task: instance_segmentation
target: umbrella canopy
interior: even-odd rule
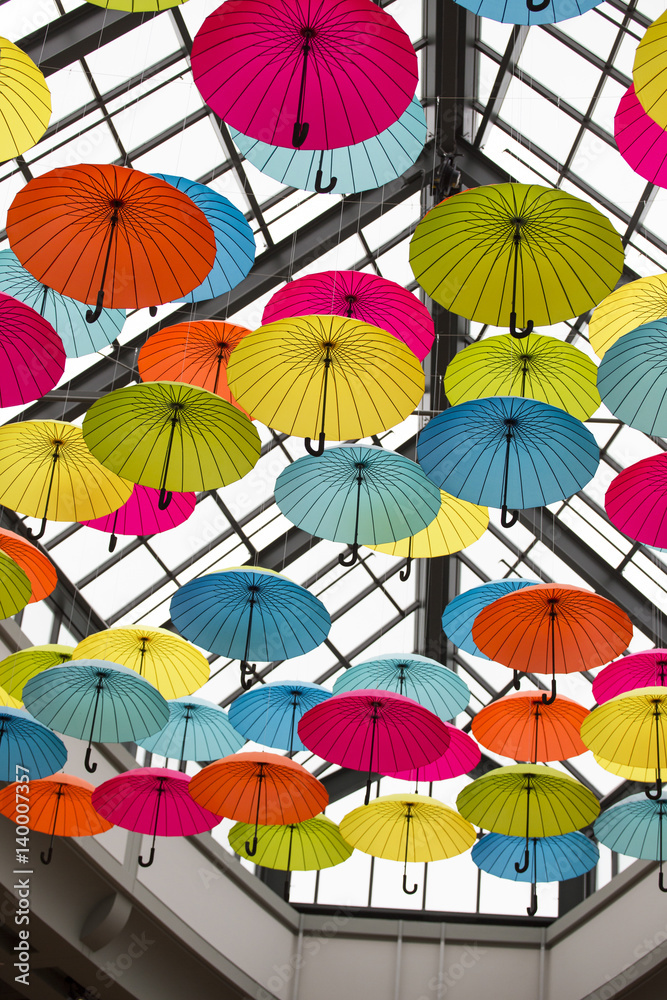
[[[423,360],[433,345],[435,334],[434,322],[429,312],[416,296],[395,282],[377,275],[356,271],[334,271],[306,275],[288,283],[271,297],[264,310],[261,322],[266,325],[285,318],[314,315],[334,315],[352,318],[389,332],[408,346],[418,359]]]
[[[621,98],[614,120],[614,135],[619,152],[634,171],[650,182],[662,187],[667,186],[667,133],[646,112],[637,98],[632,84]]]
[[[215,238],[216,252],[213,266],[201,284],[182,298],[187,302],[196,302],[216,297],[229,291],[241,282],[249,272],[255,260],[256,245],[252,229],[245,217],[228,199],[205,185],[173,175],[153,174],[159,179],[167,182],[186,195],[203,213],[211,226]]]
[[[585,753],[587,749],[580,737],[581,724],[589,714],[588,710],[576,702],[562,695],[558,695],[553,703],[545,705],[540,695],[529,691],[520,691],[508,695],[486,706],[473,717],[472,724],[473,735],[485,747],[500,755],[522,761],[560,761]]]
[[[366,141],[332,150],[315,150],[291,149],[273,145],[252,138],[232,128],[230,134],[244,157],[259,170],[283,184],[299,189],[321,193],[347,194],[377,188],[401,176],[412,166],[423,149],[427,133],[425,113],[416,95],[401,116],[388,128]]]
[[[0,661],[0,687],[16,698],[21,699],[24,684],[31,678],[49,667],[60,665],[72,659],[73,647],[65,645],[53,644],[29,647],[12,654]]]
[[[220,757],[234,753],[244,745],[245,740],[233,726],[226,713],[221,707],[207,700],[189,695],[168,702],[169,719],[165,726],[156,734],[136,741],[149,752],[180,760],[212,761]]]
[[[237,658],[242,661],[241,683],[246,688],[246,674],[255,672],[248,664],[249,657],[263,660],[286,659],[303,654],[319,646],[327,636],[331,627],[331,617],[322,602],[303,587],[270,570],[240,567],[198,577],[181,587],[171,599],[170,612],[173,624],[184,637],[199,646],[219,655]]]
[[[592,205],[564,191],[536,185],[504,183],[471,188],[446,199],[429,212],[418,225],[410,243],[410,261],[415,278],[431,297],[451,311],[479,322],[497,326],[526,327],[528,333],[534,325],[553,324],[579,315],[598,303],[615,286],[623,266],[623,252],[620,237],[608,220]]]
[[[51,117],[51,96],[43,74],[26,54],[6,38],[0,38],[0,113],[3,125],[0,143],[0,162],[12,159],[30,149],[42,138]]]
[[[4,688],[0,687],[0,706],[15,708],[21,708],[23,704],[21,700],[10,695]]]
[[[639,688],[656,687],[667,687],[667,649],[658,648],[626,656],[610,664],[598,673],[593,681],[592,690],[596,703],[601,704],[617,696]]]
[[[311,454],[321,454],[325,440],[358,439],[378,433],[399,423],[412,412],[424,393],[424,373],[413,352],[391,333],[357,319],[332,315],[310,316],[282,319],[265,325],[247,335],[233,351],[227,367],[229,389],[240,405],[266,425],[288,434],[308,438],[320,438],[318,451],[306,446]]]
[[[306,749],[297,734],[298,723],[305,712],[317,704],[331,697],[332,693],[320,685],[302,681],[277,681],[257,686],[234,700],[229,709],[231,724],[247,739],[268,746],[293,752]]]
[[[456,354],[447,367],[444,378],[444,389],[451,405],[488,396],[520,396],[538,400],[564,410],[581,421],[588,419],[600,406],[600,397],[596,386],[597,368],[587,355],[572,345],[552,337],[531,334],[520,340],[509,335],[492,336],[476,342]]]
[[[233,850],[242,857],[246,857],[262,867],[286,871],[312,871],[335,866],[345,861],[353,852],[353,848],[343,838],[337,825],[322,814],[296,824],[280,825],[258,825],[258,842],[256,854],[252,857],[247,855],[245,844],[250,841],[253,831],[252,824],[239,822],[229,831],[229,843]]]
[[[326,450],[320,458],[304,456],[283,470],[278,477],[275,487],[275,500],[281,511],[291,522],[314,536],[350,544],[353,556],[338,556],[343,565],[351,565],[356,561],[359,545],[394,541],[422,531],[437,515],[441,506],[440,492],[426,477],[418,465],[405,457],[376,446],[342,445]]]
[[[0,552],[0,618],[4,619],[8,618],[22,610],[30,601],[32,592],[30,579],[24,570],[9,556],[3,552]]]
[[[96,309],[86,314],[90,323],[97,319],[103,307],[120,308],[152,307],[181,297],[200,284],[212,268],[217,250],[213,231],[204,214],[189,198],[170,184],[132,168],[102,163],[61,167],[32,179],[16,195],[8,211],[7,230],[12,249],[23,266],[39,281],[58,292],[86,303],[95,303]]]
[[[416,90],[418,74],[416,54],[408,36],[390,15],[367,0],[322,0],[315,6],[304,0],[284,0],[268,8],[261,0],[237,0],[223,4],[206,19],[194,38],[192,53],[193,77],[204,100],[225,122],[247,135],[278,146],[320,150],[352,145],[371,138],[390,126],[406,110]]]
[[[598,369],[598,387],[603,401],[613,414],[625,423],[649,434],[659,435],[667,434],[667,405],[665,398],[667,387],[667,319],[661,319],[642,325],[627,333],[607,349]]]
[[[487,17],[504,23],[532,25],[553,23],[580,15],[596,6],[600,0],[541,0],[455,0],[462,6],[480,16]]]
[[[50,323],[29,306],[7,294],[0,292],[0,364],[2,364],[3,378],[0,384],[0,407],[19,405],[36,400],[54,388],[62,376],[65,365],[65,351],[62,341]]]
[[[538,581],[515,579],[496,580],[471,589],[460,594],[447,604],[442,615],[442,627],[446,635],[454,645],[468,653],[488,659],[485,653],[478,648],[472,637],[472,628],[477,615],[487,606],[500,597],[524,587],[534,586]]]
[[[163,510],[169,505],[171,493],[214,489],[239,480],[256,465],[260,452],[260,438],[250,420],[233,405],[206,390],[176,382],[151,382],[124,387],[107,394],[90,407],[83,422],[83,433],[88,447],[105,467],[137,483],[161,490],[159,505]]]
[[[640,326],[667,316],[667,274],[660,274],[640,278],[625,284],[611,292],[593,311],[589,324],[588,330],[590,345],[600,358],[604,357],[605,352],[622,336]]]
[[[605,495],[605,508],[610,519],[616,528],[637,541],[660,548],[667,547],[667,455],[661,453],[641,460],[622,470],[611,482]]]
[[[155,688],[129,668],[103,660],[76,659],[62,665],[49,668],[27,681],[23,689],[23,702],[32,715],[49,727],[67,735],[88,741],[85,761],[86,771],[94,772],[98,765],[90,763],[92,742],[126,742],[158,732],[169,720],[168,704]]]
[[[169,630],[145,626],[130,626],[101,631],[85,638],[74,648],[75,659],[91,657],[108,660],[134,670],[156,688],[166,698],[178,698],[198,690],[209,678],[210,666],[203,654]]]
[[[667,12],[665,12],[650,24],[636,49],[633,70],[633,83],[637,98],[646,112],[661,129],[667,128]]]
[[[28,577],[31,588],[30,604],[39,601],[52,593],[57,583],[57,571],[46,555],[22,536],[0,527],[0,550],[10,557],[24,572]]]
[[[657,800],[650,801],[642,794],[630,796],[616,803],[604,811],[594,824],[594,833],[598,841],[612,850],[630,857],[659,861],[659,887],[661,891],[667,891],[663,877],[663,863],[667,858],[667,797],[660,796]]]
[[[516,522],[519,509],[540,506],[572,496],[594,477],[599,463],[599,450],[593,435],[582,423],[560,409],[538,401],[500,396],[461,403],[446,410],[431,420],[419,434],[417,454],[419,462],[428,477],[440,488],[469,502],[501,508],[503,526],[508,527]]]
[[[449,734],[450,742],[446,752],[431,763],[415,768],[410,768],[406,770],[386,772],[387,776],[415,782],[415,792],[417,792],[419,782],[430,782],[444,780],[454,777],[458,777],[471,771],[481,762],[481,752],[479,746],[470,736],[449,723],[443,723]]]
[[[31,780],[48,776],[59,770],[67,761],[67,750],[62,740],[48,728],[33,718],[27,711],[7,706],[0,706],[0,781],[16,781],[18,768],[25,772]]]
[[[166,509],[160,509],[159,504],[160,491],[136,484],[128,501],[115,511],[103,517],[82,522],[86,526],[111,534],[109,551],[114,551],[117,541],[117,535],[149,536],[169,530],[186,521],[194,511],[196,503],[195,493],[173,493],[171,501]]]
[[[64,422],[48,420],[13,423],[0,427],[0,503],[17,512],[42,519],[41,530],[32,538],[39,539],[44,533],[47,520],[76,521],[104,516],[127,501],[132,491],[132,484],[109,471],[93,456],[85,442],[80,428]]]
[[[464,680],[434,659],[412,653],[408,654],[383,654],[348,668],[336,680],[333,687],[333,694],[362,689],[384,690],[407,696],[427,708],[442,719],[452,719],[466,708],[470,699],[470,691]]]

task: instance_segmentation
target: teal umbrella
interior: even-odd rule
[[[297,735],[297,726],[303,714],[315,705],[331,697],[332,693],[318,684],[302,681],[277,681],[256,686],[236,699],[230,707],[230,719],[237,730],[247,738],[263,745],[293,752],[307,749]]]
[[[615,416],[630,426],[649,434],[661,436],[667,434],[667,319],[660,319],[642,325],[620,337],[605,353],[598,370],[598,387],[602,400]]]
[[[236,752],[244,745],[245,740],[233,726],[224,710],[219,706],[207,700],[189,695],[168,701],[169,719],[163,729],[153,735],[135,740],[147,751],[182,761],[182,771],[186,760],[209,762]]]
[[[594,833],[598,841],[614,851],[630,857],[659,861],[659,887],[662,892],[667,892],[663,875],[663,863],[667,858],[667,793],[662,794],[658,799],[650,799],[643,793],[625,798],[607,809],[599,816],[594,825]]]
[[[30,716],[26,710],[0,706],[0,781],[13,781],[22,780],[17,768],[31,779],[47,777],[59,770],[67,760],[67,750],[62,740],[48,728]]]

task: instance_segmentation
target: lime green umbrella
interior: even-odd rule
[[[17,613],[29,603],[32,592],[30,581],[27,575],[14,560],[0,550],[0,619],[8,618]]]
[[[12,696],[20,700],[24,684],[38,673],[53,666],[60,665],[72,659],[73,647],[66,645],[52,644],[29,647],[11,654],[0,662],[0,686]]]

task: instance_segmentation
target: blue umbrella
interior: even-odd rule
[[[374,689],[385,690],[404,695],[420,703],[442,719],[452,719],[468,705],[470,698],[470,691],[465,681],[452,671],[430,658],[411,653],[382,655],[348,668],[334,683],[333,694],[345,691]]]
[[[91,742],[119,742],[130,741],[159,732],[170,718],[167,702],[152,685],[132,669],[102,660],[70,660],[66,665],[47,668],[29,680],[24,687],[22,696],[27,709],[48,727],[76,738],[88,740],[85,761],[86,771],[95,772],[97,765],[90,762]]]
[[[417,159],[425,143],[427,130],[424,111],[416,95],[406,110],[393,125],[375,137],[354,145],[325,151],[317,151],[276,147],[249,137],[230,127],[230,134],[243,156],[256,168],[283,184],[303,190],[324,193],[346,194],[377,188],[401,176]]]
[[[456,647],[476,656],[489,659],[475,644],[472,637],[472,628],[477,615],[489,604],[508,593],[526,586],[532,586],[539,582],[515,579],[504,579],[497,581],[493,581],[471,589],[459,595],[447,604],[442,615],[442,627],[447,637]]]
[[[90,325],[86,320],[88,306],[58,293],[42,284],[25,269],[10,249],[0,251],[0,290],[32,307],[50,323],[61,337],[67,357],[79,357],[99,351],[114,341],[122,330],[126,316],[125,311],[117,309],[102,309],[98,322]]]
[[[251,686],[255,667],[247,663],[250,658],[263,660],[286,659],[306,653],[320,645],[328,635],[331,625],[330,616],[322,602],[303,587],[272,571],[256,567],[239,567],[203,576],[189,582],[178,590],[171,600],[170,611],[173,624],[184,637],[199,646],[218,655],[241,659],[241,683],[245,690]]]
[[[418,460],[429,478],[441,489],[469,502],[502,508],[502,525],[509,528],[518,518],[518,509],[541,506],[572,496],[594,477],[599,463],[599,451],[594,437],[584,424],[557,407],[526,398],[496,396],[462,403],[447,409],[429,422],[418,436]]]
[[[660,319],[642,325],[620,337],[605,354],[598,369],[598,387],[602,400],[612,413],[625,423],[646,433],[660,436],[667,434],[667,319]]]
[[[292,752],[307,749],[297,735],[297,726],[303,714],[317,704],[332,697],[332,692],[317,684],[301,681],[276,681],[254,688],[235,700],[229,708],[230,719],[235,728],[248,739],[267,746]]]
[[[462,6],[478,15],[502,22],[514,24],[536,25],[553,23],[580,15],[595,7],[602,0],[466,0],[455,0]]]
[[[659,861],[659,887],[662,892],[667,892],[663,876],[663,863],[667,858],[667,793],[663,794],[657,799],[650,799],[643,793],[625,798],[603,812],[594,823],[594,833],[599,842],[616,852],[632,857]]]
[[[14,781],[21,780],[17,775],[17,768],[22,772],[28,773],[31,780],[46,777],[59,770],[67,760],[67,751],[63,742],[56,734],[36,720],[25,710],[1,706],[0,711],[0,781]]]
[[[212,268],[202,284],[183,297],[182,301],[193,302],[214,298],[227,292],[239,284],[248,274],[254,263],[256,248],[253,232],[245,217],[228,199],[202,184],[172,175],[155,174],[156,177],[169,183],[187,195],[204,214],[213,230],[216,243],[216,257]]]
[[[328,449],[319,457],[304,456],[283,470],[276,481],[274,498],[281,511],[291,522],[314,536],[350,544],[351,556],[338,556],[342,565],[348,566],[356,562],[359,546],[363,544],[379,544],[409,537],[426,527],[438,514],[441,503],[440,492],[415,462],[381,447],[357,445],[339,445]]]
[[[183,762],[190,760],[209,762],[236,752],[244,745],[245,739],[235,730],[226,713],[221,707],[207,700],[189,695],[168,701],[169,719],[164,728],[154,735],[136,740],[138,744],[150,752],[159,754],[167,758],[175,758]]]

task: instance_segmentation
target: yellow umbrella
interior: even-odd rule
[[[0,688],[0,706],[6,707],[17,708],[17,709],[22,707],[22,702],[18,699],[11,696],[4,688]]]
[[[488,508],[476,505],[452,496],[441,490],[441,506],[437,516],[427,527],[416,534],[395,542],[365,546],[371,549],[390,555],[407,559],[407,567],[399,573],[401,580],[406,581],[410,574],[410,566],[413,558],[431,558],[448,555],[460,551],[475,542],[484,534],[489,522]]]
[[[0,551],[0,619],[6,619],[17,613],[29,603],[32,592],[30,581],[27,575],[21,567],[5,553]]]
[[[637,47],[633,69],[633,80],[636,97],[648,115],[663,129],[667,129],[667,10],[649,26]]]
[[[267,324],[246,336],[232,352],[227,369],[228,385],[237,403],[268,427],[306,439],[306,447],[311,455],[321,455],[325,440],[339,441],[367,437],[392,427],[408,417],[424,393],[424,373],[418,360],[405,344],[389,333],[359,320],[341,316],[316,316],[283,319]],[[319,436],[318,448],[311,448],[310,439]]]
[[[103,659],[133,669],[152,684],[166,699],[176,699],[193,693],[209,680],[210,666],[203,654],[177,635],[165,629],[153,627],[132,626],[101,631],[84,639],[74,648],[73,659]]]
[[[642,325],[667,316],[667,273],[641,278],[625,284],[611,292],[593,311],[589,324],[588,330],[590,345],[601,359],[607,350],[622,336]]]
[[[39,141],[47,128],[51,115],[51,96],[43,74],[26,54],[9,40],[0,37],[0,120],[2,124],[0,131],[0,161],[8,160],[27,151]]]
[[[72,659],[73,647],[59,644],[49,644],[30,647],[11,654],[0,662],[0,685],[12,696],[17,698],[21,695],[25,683],[37,674],[44,670],[54,666],[60,665]]]
[[[580,420],[586,420],[600,407],[600,396],[596,386],[597,368],[588,356],[572,345],[550,336],[532,334],[520,339],[507,335],[493,336],[474,343],[458,353],[449,364],[444,375],[444,390],[452,406],[470,400],[493,396],[505,396],[516,395],[537,400],[558,407]]]

